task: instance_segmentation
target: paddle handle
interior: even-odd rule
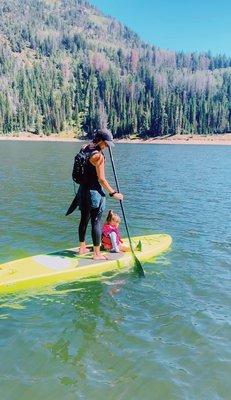
[[[134,252],[132,243],[131,238],[129,232],[127,221],[123,205],[122,201],[120,200],[121,211],[122,211],[124,221],[126,229],[127,234],[129,241],[132,253],[134,254]],[[115,168],[114,163],[113,155],[110,146],[109,148],[109,152],[111,160],[112,167],[115,179],[116,187],[118,192],[120,192],[118,180]]]
[[[140,277],[144,277],[144,271],[140,262],[136,256],[134,252],[134,251],[131,239],[129,232],[127,221],[123,205],[122,201],[120,199],[120,204],[122,212],[125,225],[129,242],[131,251],[132,254],[135,262],[136,270],[136,271]],[[114,163],[112,152],[110,146],[109,148],[109,152],[114,175],[117,189],[118,193],[119,191],[120,193],[118,180],[117,176]]]

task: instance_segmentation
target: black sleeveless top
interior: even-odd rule
[[[96,173],[96,168],[90,161],[91,156],[97,153],[103,154],[100,148],[100,147],[90,144],[86,146],[84,150],[85,151],[89,154],[89,159],[88,159],[86,168],[85,172],[86,176],[86,180],[87,184],[86,183],[87,188],[91,189],[92,190],[102,191],[102,188],[98,180],[97,171]]]

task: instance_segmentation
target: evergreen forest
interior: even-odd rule
[[[105,126],[111,129],[115,137],[124,137],[133,134],[143,137],[149,137],[179,134],[218,134],[231,132],[231,58],[224,55],[213,55],[209,52],[203,54],[176,52],[149,45],[140,39],[137,34],[110,16],[105,16],[97,9],[84,0],[1,0],[0,7],[0,133],[6,135],[16,132],[31,132],[35,134],[48,134],[72,130],[76,137],[84,135],[91,137],[94,129]]]

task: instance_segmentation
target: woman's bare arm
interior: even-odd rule
[[[95,166],[98,179],[99,183],[103,186],[102,187],[108,191],[108,193],[112,193],[116,191],[110,186],[110,185],[105,176],[105,162],[104,158],[102,154],[99,153],[94,155],[90,158],[90,162]],[[118,200],[123,200],[123,195],[120,193],[115,193],[113,197]]]

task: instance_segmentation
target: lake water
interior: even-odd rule
[[[34,291],[0,297],[0,400],[75,400],[79,399],[96,400],[214,400],[231,398],[230,293],[231,228],[230,219],[230,183],[231,147],[219,146],[117,144],[114,151],[114,157],[130,228],[132,234],[169,233],[173,239],[172,249],[149,264],[143,264],[146,274],[145,279],[139,279],[130,272],[106,275],[94,280],[61,285],[43,293]],[[63,216],[73,196],[71,173],[73,158],[80,145],[71,143],[0,142],[0,263],[29,255],[47,252],[74,246],[77,242],[78,212],[69,217]],[[107,206],[119,211],[118,203],[108,197]],[[112,182],[113,176],[109,163],[107,178]]]

